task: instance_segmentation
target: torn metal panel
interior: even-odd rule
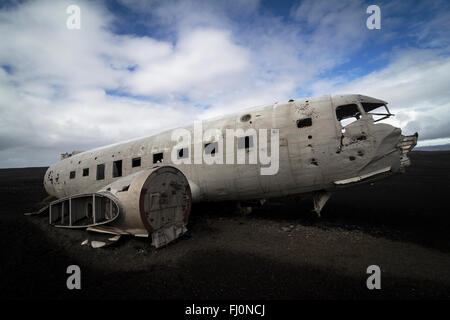
[[[343,185],[358,182],[365,179],[382,173],[389,172],[391,169],[391,167],[386,167],[363,175],[357,176],[350,178],[337,181],[334,182],[334,184],[339,185]]]
[[[43,207],[42,208],[35,212],[29,212],[23,214],[26,216],[38,215],[41,214],[45,212],[49,209],[49,205],[47,205]]]
[[[400,164],[401,168],[403,168],[410,165],[410,160],[407,156],[408,153],[416,146],[418,138],[418,134],[417,131],[414,135],[408,136],[401,136],[401,139],[397,146],[401,149],[401,153]]]
[[[176,239],[182,235],[187,231],[185,224],[181,223],[177,224],[172,224],[165,227],[159,229],[155,231],[151,234],[152,238],[152,245],[158,248],[167,244]]]
[[[135,233],[130,232],[126,232],[116,227],[111,226],[107,225],[98,225],[100,226],[95,226],[89,227],[85,230],[100,233],[104,233],[114,235],[131,235],[145,237],[143,236],[148,237],[148,233],[147,232],[141,233],[138,234],[137,229]]]
[[[72,156],[83,152],[84,151],[79,151],[75,150],[70,153],[68,152],[64,152],[66,153],[61,154],[61,160],[68,158]]]

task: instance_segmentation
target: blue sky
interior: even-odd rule
[[[422,145],[450,143],[450,1],[384,1],[370,2],[357,0],[335,1],[260,1],[256,0],[224,1],[167,0],[163,1],[118,0],[112,1],[47,1],[11,1],[0,4],[0,32],[2,36],[0,53],[0,167],[15,167],[48,165],[57,161],[60,153],[75,150],[82,150],[150,134],[197,120],[237,111],[248,107],[307,96],[340,93],[359,93],[385,99],[396,116],[391,122],[408,134],[419,131]],[[381,10],[381,30],[369,30],[366,26],[367,6],[377,4]],[[81,28],[77,30],[66,29],[67,6],[76,4],[81,10]]]

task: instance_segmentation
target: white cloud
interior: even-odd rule
[[[128,22],[106,10],[100,3],[77,1],[81,9],[81,30],[67,30],[66,25],[66,7],[73,2],[44,0],[28,2],[0,10],[0,32],[2,39],[0,50],[0,167],[8,167],[49,164],[56,161],[60,152],[89,148],[141,136],[188,123],[197,118],[204,118],[239,110],[243,108],[299,97],[299,92],[329,93],[336,90],[369,94],[389,100],[398,115],[398,124],[409,129],[418,128],[423,136],[430,138],[445,135],[448,122],[448,59],[434,51],[423,50],[402,52],[384,69],[348,83],[345,76],[323,79],[323,73],[345,62],[366,43],[370,36],[365,28],[365,10],[360,1],[351,0],[330,5],[327,1],[305,1],[291,9],[291,20],[261,11],[259,1],[155,1],[121,0],[134,13],[148,32],[146,36],[113,33],[114,27]],[[443,18],[425,26],[417,37],[425,39]],[[434,41],[433,46],[442,49],[442,44]]]
[[[450,138],[450,59],[448,55],[436,50],[410,50],[397,52],[395,57],[387,67],[347,83],[341,83],[343,79],[335,79],[323,80],[314,84],[314,94],[333,93],[357,93],[377,97],[389,102],[389,106],[392,112],[396,114],[395,118],[391,120],[392,124],[402,127],[407,134],[411,134],[418,130],[421,141],[439,138]]]
[[[247,50],[234,44],[229,33],[221,30],[204,29],[193,30],[180,39],[174,48],[162,55],[156,57],[151,55],[146,59],[141,59],[134,72],[124,79],[124,90],[137,95],[152,96],[164,96],[168,94],[185,94],[189,97],[194,97],[201,94],[205,95],[218,89],[225,90],[236,85],[235,80],[240,77],[245,78],[245,74],[248,70],[250,63]],[[144,45],[144,49],[152,52],[149,45]],[[125,51],[133,49],[126,46]]]
[[[246,50],[234,44],[230,33],[225,30],[204,28],[185,33],[175,44],[146,37],[113,34],[108,29],[115,19],[105,10],[90,3],[79,2],[81,10],[81,30],[68,30],[65,23],[67,2],[40,1],[28,3],[0,12],[0,32],[3,36],[0,52],[0,65],[7,68],[0,68],[0,144],[0,166],[21,166],[35,162],[27,156],[38,154],[42,165],[56,161],[60,152],[90,148],[103,144],[146,135],[192,121],[200,112],[186,98],[196,95],[201,96],[233,84],[238,76],[244,78],[243,73],[249,64]],[[111,96],[104,93],[109,90],[128,94],[123,96]],[[126,95],[151,96],[149,99],[138,99]],[[18,155],[23,152],[22,160]]]

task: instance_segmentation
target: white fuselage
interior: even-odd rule
[[[224,157],[223,164],[174,164],[171,158],[171,153],[177,142],[172,140],[172,130],[148,137],[75,154],[49,167],[44,179],[44,185],[49,194],[59,198],[78,194],[95,192],[121,178],[141,170],[163,165],[173,165],[182,171],[189,180],[194,201],[240,200],[264,198],[304,193],[319,190],[329,190],[337,186],[335,182],[370,173],[385,168],[390,168],[390,172],[397,172],[400,167],[400,151],[397,146],[402,130],[383,123],[374,123],[371,115],[366,115],[360,101],[377,102],[381,101],[373,98],[357,95],[341,95],[293,100],[287,103],[271,105],[203,122],[203,130],[214,128],[220,130],[224,137],[226,129],[263,130],[279,129],[279,160],[277,173],[272,175],[261,175],[261,168],[268,165],[256,164],[226,164],[224,152],[217,155]],[[336,115],[336,108],[341,105],[357,104],[361,117],[346,128],[345,133]],[[114,177],[113,162],[122,160],[120,176]],[[98,165],[104,164],[104,176],[97,177]],[[154,155],[162,153],[163,160],[154,164]],[[194,142],[189,147],[189,156],[193,162]],[[194,136],[194,126],[184,127]],[[257,144],[244,150],[248,153],[257,148]],[[297,121],[305,119],[305,125],[299,126]],[[271,147],[269,134],[267,144],[270,152]],[[234,142],[234,150],[237,154],[238,143]],[[202,138],[201,145],[211,142]]]

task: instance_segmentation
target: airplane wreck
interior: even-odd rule
[[[151,237],[152,245],[160,247],[174,240],[186,232],[192,202],[231,200],[235,201],[258,200],[291,195],[313,194],[314,212],[319,214],[334,190],[369,182],[401,172],[410,164],[407,154],[417,144],[418,134],[404,137],[400,129],[381,121],[392,116],[385,101],[366,96],[353,94],[326,96],[293,100],[244,111],[203,122],[203,129],[215,134],[197,136],[191,141],[182,143],[173,137],[173,130],[148,137],[87,151],[63,154],[61,161],[49,167],[43,180],[46,191],[57,199],[41,212],[48,211],[50,224],[62,228],[79,228],[118,235],[127,234],[142,237]],[[195,136],[195,124],[181,129],[190,137]],[[276,167],[276,171],[268,174],[261,173],[269,166]],[[259,134],[268,129],[271,135]],[[239,161],[239,155],[243,156],[245,161]]]

